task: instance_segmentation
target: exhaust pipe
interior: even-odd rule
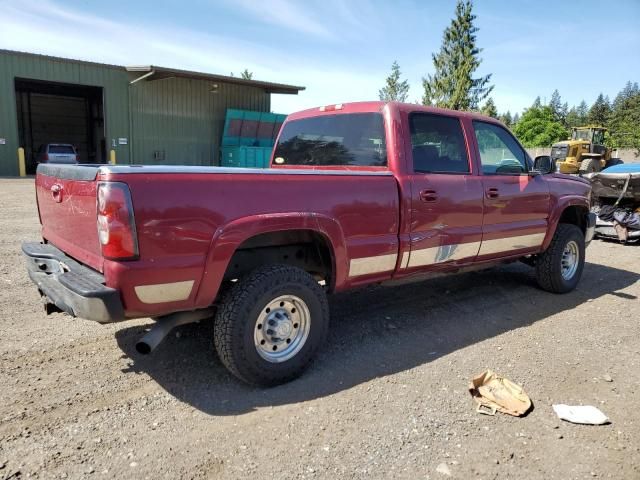
[[[174,328],[178,326],[190,323],[194,323],[206,318],[213,316],[215,308],[208,308],[199,310],[183,312],[178,312],[157,318],[155,323],[152,327],[136,344],[136,351],[145,355],[151,353],[162,341],[170,332]]]

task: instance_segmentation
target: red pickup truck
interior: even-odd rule
[[[261,386],[282,383],[299,375],[320,347],[329,327],[328,294],[370,284],[421,279],[444,273],[456,273],[521,260],[534,267],[540,287],[561,294],[575,288],[582,274],[586,246],[594,234],[595,216],[589,213],[590,185],[582,179],[554,172],[549,157],[530,158],[508,129],[495,120],[480,115],[390,102],[364,102],[321,107],[290,115],[280,131],[269,170],[182,166],[40,165],[35,179],[43,242],[22,244],[30,276],[44,297],[48,312],[59,311],[100,322],[112,322],[139,317],[156,317],[159,321],[138,344],[138,351],[149,353],[173,326],[214,316],[214,343],[222,361],[238,378]]]

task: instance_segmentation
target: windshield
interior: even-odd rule
[[[572,139],[575,140],[583,140],[590,141],[591,139],[591,130],[574,130],[573,132]]]
[[[52,154],[75,154],[75,150],[74,149],[71,145],[70,145],[53,144],[49,145],[49,153]]]
[[[290,121],[284,126],[274,153],[274,164],[281,165],[331,166],[338,165],[369,166],[387,166],[384,129],[382,115],[378,113],[354,113],[346,114],[326,115]]]

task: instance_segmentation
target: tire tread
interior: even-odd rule
[[[320,301],[323,316],[328,324],[329,308],[325,293],[312,276],[303,270],[287,265],[276,264],[258,268],[230,288],[225,294],[216,315],[214,326],[214,343],[220,359],[227,369],[234,375],[247,383],[258,385],[269,386],[287,382],[298,376],[311,361],[315,352],[314,348],[307,350],[306,357],[302,359],[295,357],[302,366],[288,375],[275,378],[258,378],[248,367],[248,359],[243,356],[234,355],[234,351],[238,352],[234,345],[242,344],[243,339],[235,326],[235,322],[241,321],[242,317],[253,305],[256,299],[272,288],[275,282],[291,282],[310,288]],[[326,333],[326,327],[322,333],[322,341]]]
[[[555,293],[565,293],[573,289],[574,287],[567,289],[567,285],[563,281],[557,269],[558,256],[561,256],[568,238],[572,236],[577,232],[582,236],[582,232],[575,224],[559,223],[549,246],[542,254],[538,255],[536,263],[536,278],[537,282],[541,288],[547,291]],[[584,263],[584,248],[582,248],[580,261]],[[576,276],[581,276],[582,267],[579,267]]]

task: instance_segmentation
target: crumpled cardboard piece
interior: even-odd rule
[[[522,416],[528,412],[532,405],[531,400],[522,387],[501,376],[490,370],[486,370],[485,372],[473,378],[469,386],[469,390],[472,396],[478,405],[477,412],[494,416],[496,411],[515,416]]]

